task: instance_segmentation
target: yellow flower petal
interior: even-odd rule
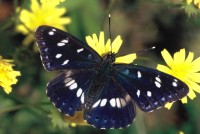
[[[194,53],[190,52],[189,52],[188,56],[185,61],[186,64],[190,64],[192,61],[194,57]]]
[[[185,104],[187,103],[187,97],[183,97],[181,100],[182,103]]]
[[[96,45],[97,42],[98,44],[98,39],[96,34],[93,34],[93,39]]]
[[[165,48],[161,53],[165,61],[170,68],[173,64],[173,59],[169,53]]]
[[[38,4],[37,0],[31,0],[31,9],[33,12],[37,12],[37,11],[39,8],[39,2]]]
[[[115,63],[123,63],[128,64],[133,62],[136,58],[136,54],[135,53],[133,54],[129,54],[124,56],[118,57],[116,58]]]
[[[189,93],[187,95],[192,101],[196,96],[195,92],[194,92],[192,87],[190,86],[189,85],[190,90],[189,88]]]
[[[104,36],[104,32],[101,31],[99,37],[99,42],[98,47],[100,47],[101,53],[103,54],[107,53],[105,51],[105,47],[104,43],[105,45]]]
[[[195,91],[199,93],[200,93],[200,85],[192,81],[189,81],[191,82],[187,84],[191,85],[188,87],[190,87]]]
[[[156,68],[157,68],[157,70],[161,71],[168,74],[172,74],[172,71],[170,70],[171,69],[166,66],[158,64]]]
[[[195,72],[199,72],[200,70],[200,57],[198,58],[192,62],[192,71]]]
[[[104,45],[104,32],[101,31],[99,37],[99,44],[102,44],[99,46]]]
[[[187,4],[191,4],[192,2],[192,0],[187,0]]]
[[[195,82],[200,83],[200,73],[192,73],[188,75],[188,79],[191,81]]]
[[[185,49],[181,49],[180,52],[176,52],[174,55],[174,64],[176,64],[181,65],[179,64],[184,63],[185,59]]]
[[[111,40],[109,38],[105,46],[105,54],[107,52],[111,52]]]
[[[111,45],[112,45],[112,50],[113,48],[112,52],[114,53],[117,53],[119,50],[122,44],[122,41],[121,36],[117,36],[116,38]]]
[[[173,103],[174,102],[170,103],[166,103],[165,105],[165,108],[170,109],[172,107]]]
[[[94,50],[95,46],[95,43],[93,39],[92,40],[91,36],[86,36],[86,40],[89,46],[93,48]]]

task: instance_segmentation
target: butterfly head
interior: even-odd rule
[[[103,58],[103,60],[110,63],[114,63],[116,58],[115,57],[116,54],[109,52],[111,53],[106,54]]]

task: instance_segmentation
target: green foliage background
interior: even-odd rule
[[[151,113],[144,113],[137,109],[137,114],[136,121],[128,128],[117,130],[101,130],[88,126],[67,127],[61,128],[57,127],[53,127],[51,120],[48,116],[54,108],[45,95],[45,89],[47,81],[53,78],[58,73],[54,72],[48,72],[43,69],[38,52],[34,51],[34,42],[28,46],[23,46],[22,41],[25,36],[15,31],[16,20],[17,16],[13,13],[16,8],[16,3],[25,7],[29,7],[30,2],[18,1],[16,0],[12,1],[0,0],[0,55],[6,58],[10,58],[15,60],[15,69],[21,71],[22,75],[19,79],[18,84],[13,86],[13,92],[8,95],[2,90],[0,90],[0,134],[40,134],[44,133],[53,134],[59,133],[68,134],[84,133],[89,134],[99,134],[103,133],[112,134],[177,134],[180,130],[188,134],[200,134],[200,109],[199,105],[200,100],[199,93],[193,101],[189,100],[188,104],[184,105],[178,102],[169,110],[163,108]],[[172,53],[182,48],[186,48],[187,51],[193,51],[196,57],[200,57],[200,33],[200,19],[199,15],[189,17],[181,7],[184,5],[180,0],[110,0],[68,0],[60,5],[69,9],[67,14],[72,20],[71,24],[67,26],[68,32],[74,35],[81,40],[85,42],[85,36],[94,33],[98,33],[102,30],[106,32],[108,38],[108,12],[112,15],[111,23],[112,35],[113,39],[118,34],[122,36],[123,41],[123,45],[119,53],[121,55],[138,51],[152,46],[156,46],[157,50],[142,53],[140,58],[137,60],[137,64],[155,68],[158,63],[163,63],[159,52],[165,47]],[[3,17],[3,10],[10,12]]]

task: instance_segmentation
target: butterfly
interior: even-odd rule
[[[135,119],[136,115],[135,104],[144,112],[150,112],[159,108],[169,102],[177,101],[187,95],[189,91],[188,86],[183,82],[174,77],[159,71],[141,66],[132,64],[118,64],[114,63],[116,54],[111,52],[102,57],[94,50],[89,46],[70,34],[53,27],[44,25],[38,27],[35,32],[35,36],[39,49],[44,68],[49,71],[60,71],[59,75],[48,83],[46,88],[46,93],[51,102],[52,102],[58,110],[67,115],[73,116],[76,111],[84,111],[84,119],[88,123],[97,128],[105,129],[114,128],[123,128],[129,126]]]

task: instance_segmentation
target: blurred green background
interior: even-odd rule
[[[199,105],[200,99],[199,93],[194,100],[189,100],[187,104],[183,105],[177,101],[170,110],[162,108],[151,113],[145,113],[137,108],[137,116],[135,122],[128,128],[112,130],[102,130],[96,129],[90,126],[79,126],[73,127],[69,126],[60,128],[53,126],[51,119],[48,115],[54,107],[47,98],[45,92],[46,83],[55,77],[58,72],[48,72],[44,70],[39,57],[39,53],[34,49],[35,41],[27,46],[21,45],[25,36],[15,31],[16,21],[16,16],[15,11],[17,6],[29,7],[30,2],[11,0],[0,0],[0,55],[7,59],[14,59],[15,69],[21,71],[21,75],[17,84],[13,86],[13,92],[8,95],[2,90],[0,90],[0,134],[40,134],[44,133],[53,134],[61,133],[66,134],[74,134],[79,133],[84,134],[99,134],[103,133],[112,134],[178,134],[180,130],[187,134],[200,134],[200,109]],[[85,42],[85,36],[95,33],[98,35],[101,30],[105,32],[108,38],[108,13],[111,13],[111,31],[113,39],[118,35],[122,35],[123,44],[118,54],[122,55],[139,51],[149,47],[156,46],[155,50],[142,53],[136,62],[137,64],[155,68],[158,63],[164,63],[159,52],[165,48],[172,54],[182,48],[186,48],[187,52],[191,51],[195,53],[195,57],[200,57],[200,17],[198,14],[190,17],[186,14],[183,8],[180,8],[185,4],[180,0],[83,0],[67,0],[58,6],[67,8],[68,12],[66,16],[70,17],[72,21],[66,28],[68,32]]]

